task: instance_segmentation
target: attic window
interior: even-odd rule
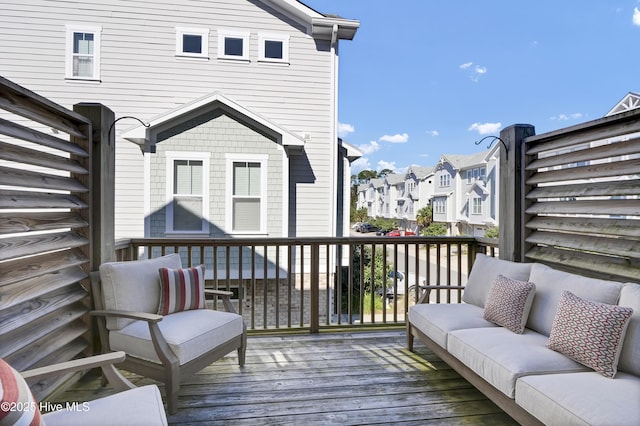
[[[259,61],[266,62],[272,62],[289,63],[289,35],[265,34],[259,34]]]
[[[189,57],[208,58],[208,47],[209,29],[182,28],[176,28],[176,56]]]
[[[226,59],[249,60],[248,44],[249,42],[249,33],[247,33],[232,31],[220,30],[218,33],[218,58]]]

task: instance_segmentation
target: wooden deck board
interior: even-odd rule
[[[179,400],[179,411],[168,418],[170,424],[243,425],[334,425],[365,424],[512,425],[517,424],[425,347],[416,342],[416,353],[406,350],[404,331],[249,337],[246,365],[240,369],[235,352],[206,368],[182,385]],[[88,376],[55,399],[60,402],[89,400],[112,393],[109,388],[100,388],[97,378]],[[128,375],[138,386],[155,382],[135,375]]]

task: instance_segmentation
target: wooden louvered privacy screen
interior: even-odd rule
[[[640,282],[640,108],[558,131],[524,138],[525,202],[525,261],[538,261],[565,269],[616,280]]]
[[[83,285],[89,269],[89,201],[88,178],[91,125],[89,120],[0,77],[0,130],[0,356],[19,370],[41,366],[71,359],[87,348],[88,324],[83,316],[88,312],[87,293]],[[41,382],[35,387],[36,399],[44,396],[67,377],[61,377],[49,382]]]

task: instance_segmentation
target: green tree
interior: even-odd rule
[[[442,236],[446,235],[447,231],[447,227],[446,224],[437,222],[433,222],[428,226],[424,229],[422,231],[422,235],[427,236]]]
[[[494,226],[491,226],[487,228],[484,235],[487,238],[495,238],[495,239],[499,238],[499,228]]]
[[[354,215],[353,213],[352,220],[355,222],[363,222],[367,220],[368,216],[368,211],[366,207],[362,207],[362,208],[355,210]]]
[[[378,173],[374,170],[363,170],[358,173],[357,177],[360,184],[369,182],[372,179],[378,177]]]
[[[432,223],[433,219],[433,213],[431,205],[420,208],[416,214],[416,221],[421,230],[426,228]]]

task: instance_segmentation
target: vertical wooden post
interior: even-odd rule
[[[319,266],[320,256],[319,243],[315,242],[311,244],[310,269],[310,331],[313,335],[319,333],[319,278],[320,270]]]
[[[115,224],[114,220],[115,206],[115,128],[113,124],[115,120],[115,113],[103,104],[89,103],[74,104],[74,111],[88,118],[92,124],[92,151],[91,149],[89,184],[91,197],[89,201],[90,205],[89,221],[90,227],[90,270],[96,271],[101,263],[115,260]]]
[[[500,133],[500,138],[505,142],[506,148],[501,146],[500,156],[499,209],[499,258],[519,262],[524,262],[524,210],[525,206],[524,191],[524,139],[535,134],[535,129],[532,125],[524,124],[516,124],[503,129]]]

